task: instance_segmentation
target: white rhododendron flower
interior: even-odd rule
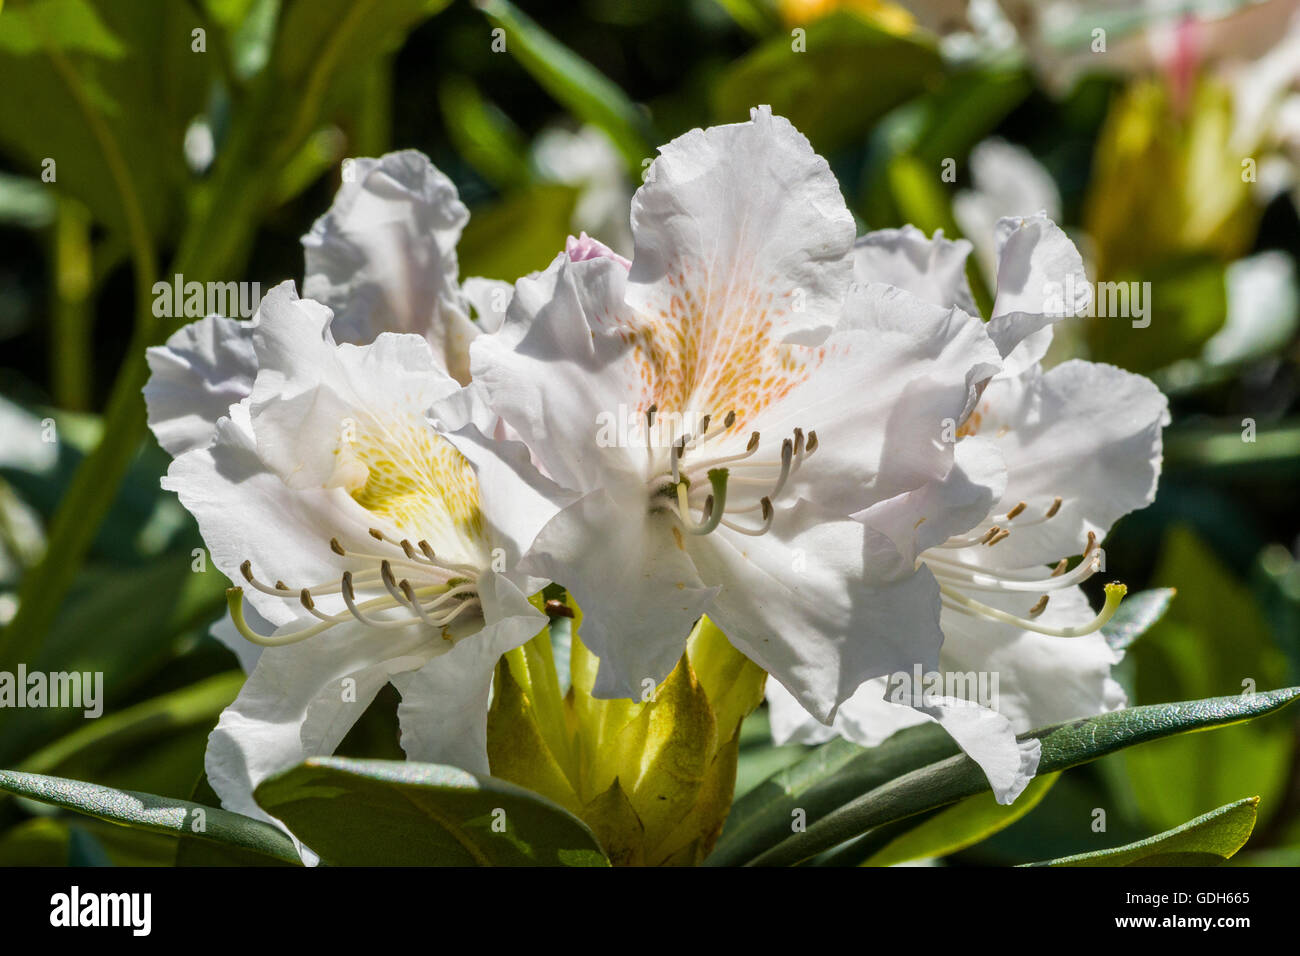
[[[492,670],[500,654],[529,640],[546,622],[527,597],[544,584],[516,571],[531,538],[562,502],[548,481],[530,471],[523,446],[490,442],[471,427],[448,440],[425,417],[429,406],[459,390],[423,337],[385,333],[364,347],[334,343],[329,308],[297,298],[289,282],[268,294],[246,340],[256,371],[250,392],[214,423],[212,440],[178,455],[163,482],[196,518],[215,565],[241,588],[232,592],[230,626],[261,655],[245,655],[251,675],[210,738],[205,767],[212,786],[229,809],[262,816],[251,794],[260,780],[309,756],[330,754],[386,682],[400,692],[401,743],[409,758],[486,771],[486,713]],[[173,433],[159,395],[173,395],[152,387],[147,394],[158,433]],[[226,380],[219,364],[208,370],[215,389]],[[212,328],[196,322],[195,337]]]
[[[349,159],[343,165],[344,181],[329,211],[317,220],[302,241],[305,251],[304,295],[328,306],[335,313],[330,333],[337,343],[367,344],[384,332],[409,332],[425,337],[440,368],[462,383],[468,381],[468,346],[473,337],[498,328],[512,291],[508,283],[474,277],[459,286],[456,244],[469,215],[450,180],[419,151],[407,150],[372,158]],[[151,378],[146,389],[150,425],[163,448],[174,457],[211,441],[216,421],[250,393],[258,365],[252,343],[258,316],[247,323],[215,314],[185,326],[170,337],[165,347],[148,350]]]
[[[689,132],[663,148],[631,206],[635,253],[630,265],[589,244],[557,258],[544,273],[520,280],[501,332],[477,339],[470,350],[474,385],[558,483],[580,495],[541,531],[525,567],[568,588],[584,612],[582,638],[600,658],[597,696],[639,696],[674,667],[693,623],[707,613],[736,646],[788,688],[807,709],[826,722],[864,680],[902,668],[937,664],[939,593],[933,574],[903,559],[892,542],[849,515],[932,482],[937,488],[953,468],[952,445],[939,440],[942,421],[963,416],[975,399],[975,383],[996,371],[999,353],[980,322],[957,309],[935,307],[898,288],[853,282],[853,222],[829,167],[789,123],[762,107],[745,123]]]
[[[959,191],[953,198],[952,209],[954,219],[964,235],[973,244],[976,261],[989,285],[995,284],[998,269],[997,254],[994,241],[997,221],[1007,217],[1027,216],[1041,211],[1053,223],[1061,218],[1062,202],[1059,191],[1051,175],[1027,149],[998,138],[991,138],[978,143],[971,151],[969,159],[971,189]]]
[[[317,220],[303,240],[307,265],[302,294],[326,305],[336,312],[332,331],[336,341],[364,344],[386,330],[424,335],[439,362],[460,383],[468,382],[468,345],[478,335],[498,327],[509,300],[509,283],[472,277],[459,285],[456,247],[469,215],[450,179],[417,150],[404,150],[379,157],[348,160],[344,165],[344,181],[329,211]]]
[[[1124,694],[1109,672],[1120,656],[1098,632],[1122,598],[1123,589],[1111,584],[1102,613],[1094,613],[1078,584],[1103,569],[1100,542],[1116,519],[1153,501],[1161,463],[1161,429],[1169,421],[1165,398],[1149,380],[1111,366],[1072,360],[1045,372],[1038,363],[1049,343],[1050,324],[1021,341],[1006,335],[1000,341],[1013,360],[987,383],[970,415],[958,424],[956,454],[967,475],[983,475],[977,486],[1000,491],[981,507],[977,522],[957,533],[914,522],[914,509],[895,513],[897,501],[865,510],[859,517],[936,575],[941,589],[944,641],[939,674],[970,679],[944,682],[967,700],[994,708],[1011,734],[1124,706]],[[889,699],[893,689],[885,679],[864,684],[828,728],[812,719],[789,695],[769,685],[774,737],[816,743],[838,733],[864,745],[877,744],[896,730],[925,720],[924,712]],[[1004,328],[1034,329],[1031,289],[1040,289],[1040,299],[1054,299],[1067,280],[1055,269],[1064,264],[1078,277],[1082,266],[1063,234],[1042,218],[1000,223],[1005,238],[1036,232],[1034,261],[1054,267],[1039,274],[1008,258],[1013,239],[1002,242],[995,319]],[[861,248],[873,250],[858,266],[868,270],[889,262],[871,247],[907,247],[916,263],[927,243],[933,261],[947,265],[964,251],[941,237],[928,241],[915,230],[866,239]],[[954,270],[935,270],[930,297],[938,307],[970,296]],[[989,774],[995,792],[1004,803],[1015,797],[1031,777],[1006,765]],[[977,690],[996,675],[996,700],[977,701]],[[904,270],[896,278],[916,285],[916,274]],[[926,488],[916,498],[937,497],[937,489]],[[1071,568],[1067,555],[1083,554]]]

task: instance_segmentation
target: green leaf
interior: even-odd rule
[[[156,795],[116,789],[64,778],[0,769],[0,789],[22,797],[61,807],[124,826],[175,836],[199,839],[230,845],[276,860],[297,863],[299,858],[291,840],[275,826],[236,813],[183,800],[163,798]]]
[[[1250,797],[1225,805],[1174,828],[1126,846],[1080,854],[1029,865],[1034,866],[1106,867],[1137,866],[1196,866],[1217,865],[1232,857],[1248,841],[1256,822],[1259,797]]]
[[[789,34],[776,35],[731,67],[714,90],[715,113],[722,122],[748,120],[749,110],[757,104],[770,104],[774,112],[788,118],[822,153],[861,141],[885,113],[926,89],[929,83],[942,77],[942,64],[934,48],[913,38],[898,35],[852,12],[839,12],[810,24],[806,29],[806,52],[795,51]]]
[[[902,730],[875,747],[863,748],[839,737],[813,750],[805,757],[777,772],[734,802],[720,841],[707,861],[708,865],[731,865],[745,862],[789,836],[797,819],[811,822],[899,776],[958,753],[958,747],[937,724],[927,724]]]
[[[563,248],[569,230],[577,194],[573,187],[549,184],[524,188],[489,206],[475,208],[457,249],[462,274],[512,281],[520,276],[545,268]]]
[[[774,3],[764,0],[715,0],[742,28],[755,35],[762,37],[768,36],[780,27],[780,20]]]
[[[114,569],[92,568],[83,573],[50,632],[27,664],[28,671],[102,673],[103,703],[107,709],[149,680],[176,652],[177,637],[210,621],[218,614],[226,580],[213,568],[201,573],[192,572],[189,554],[166,557],[143,567]],[[86,726],[82,710],[66,708],[5,709],[2,719],[5,733],[0,736],[0,760],[13,766],[39,746],[76,727]],[[151,613],[142,617],[138,611],[147,606]]]
[[[48,44],[65,51],[77,50],[111,59],[119,59],[126,52],[121,42],[99,17],[93,5],[86,0],[34,0],[26,5],[12,6],[0,35],[0,50],[19,55],[40,54]]]
[[[28,757],[17,767],[26,773],[43,774],[54,773],[67,774],[73,765],[85,776],[87,758],[98,764],[119,762],[123,749],[129,750],[154,741],[165,743],[186,730],[199,729],[205,737],[218,716],[234,699],[246,678],[242,671],[229,671],[203,680],[90,722],[83,722],[81,727]]]
[[[184,208],[177,193],[189,178],[181,145],[188,123],[203,110],[216,65],[207,55],[191,52],[191,31],[200,24],[189,4],[155,0],[115,3],[102,0],[40,0],[13,5],[6,14],[0,42],[0,147],[37,175],[46,171],[45,160],[54,160],[52,188],[65,191],[83,202],[99,221],[117,229],[126,226],[122,201],[102,149],[87,120],[86,109],[97,111],[133,182],[150,233],[172,233]]]
[[[541,796],[495,778],[445,766],[405,762],[315,758],[264,781],[256,790],[256,798],[265,811],[286,823],[325,863],[348,865],[534,865],[599,866],[608,864],[593,834],[580,820]]]
[[[741,798],[776,772],[797,762],[805,756],[811,748],[800,744],[787,744],[778,746],[772,743],[769,714],[766,708],[760,708],[748,717],[741,726],[739,746],[737,778],[735,784],[735,798]]]
[[[507,0],[479,0],[478,4],[490,21],[505,32],[506,50],[560,103],[579,118],[604,130],[621,153],[631,174],[639,179],[644,160],[652,158],[656,138],[642,112],[617,85],[545,31]]]
[[[484,97],[473,80],[464,76],[452,76],[444,80],[439,87],[439,103],[449,135],[459,154],[488,181],[501,190],[529,182],[531,177],[527,159],[527,145],[522,133],[509,116],[493,103]]]
[[[981,841],[1013,824],[1037,806],[1058,779],[1059,774],[1037,775],[1012,805],[999,804],[991,792],[969,797],[947,808],[908,818],[877,828],[816,862],[820,865],[857,865],[878,867],[889,866],[917,859],[947,856]]]
[[[1169,531],[1152,580],[1177,588],[1178,596],[1167,613],[1129,652],[1135,670],[1134,695],[1136,701],[1185,699],[1251,691],[1284,683],[1290,671],[1285,654],[1276,646],[1266,620],[1247,584],[1238,581],[1216,553],[1189,529],[1178,525]],[[1281,803],[1294,744],[1290,720],[1279,718],[1235,727],[1217,734],[1175,738],[1124,755],[1123,761],[1142,818],[1154,829],[1166,829],[1234,799],[1244,792],[1259,794],[1266,813]]]
[[[1020,738],[1041,740],[1040,774],[1054,773],[1148,741],[1242,722],[1276,711],[1300,695],[1300,686],[1248,696],[1232,696],[1129,708],[1032,732]],[[792,835],[749,860],[756,865],[791,865],[821,853],[877,827],[986,791],[989,785],[978,765],[964,755],[955,755],[888,780],[818,818],[809,811],[807,831]],[[874,751],[883,748],[902,735],[896,734]]]
[[[1111,647],[1120,650],[1125,649],[1158,622],[1168,610],[1177,591],[1173,588],[1157,588],[1128,595],[1113,616],[1102,628],[1101,632]]]

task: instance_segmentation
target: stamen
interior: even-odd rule
[[[1023,500],[1006,513],[1005,517],[1008,521],[1013,520],[1027,508],[1027,503]]]
[[[1030,610],[1028,614],[1029,619],[1034,619],[1041,615],[1047,607],[1049,600],[1049,595],[1044,594],[1040,598]]]
[[[236,586],[227,589],[226,593],[228,606],[234,626],[243,637],[253,643],[265,647],[284,646],[295,643],[320,633],[333,626],[333,622],[325,622],[281,635],[262,635],[252,630],[246,622],[243,612],[243,589]]]
[[[750,536],[760,536],[766,533],[771,527],[774,515],[774,508],[770,498],[765,496],[760,501],[763,514],[763,525],[756,529],[746,528],[724,519],[720,523],[728,528],[739,533]]]
[[[343,547],[338,541],[337,537],[332,537],[330,543],[331,550],[336,554],[340,556],[346,556],[346,553]]]
[[[1043,517],[1049,519],[1055,516],[1061,508],[1063,499],[1059,496],[1057,496]]]
[[[978,602],[945,585],[939,585],[945,605],[955,610],[964,611],[972,616],[994,620],[1048,636],[1061,637],[1077,637],[1096,632],[1109,621],[1118,608],[1127,590],[1125,585],[1117,582],[1106,585],[1104,606],[1092,621],[1085,625],[1062,627],[1048,627]]]
[[[1046,590],[1057,590],[1076,585],[1086,580],[1100,569],[1100,553],[1082,561],[1072,572],[1036,579],[1018,579],[1008,578],[1003,571],[993,574],[983,572],[971,566],[965,566],[939,558],[928,558],[924,559],[936,577],[962,588],[983,591],[1012,592],[1032,592]]]

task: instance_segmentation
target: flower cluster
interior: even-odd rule
[[[1019,731],[1124,705],[1109,669],[1118,657],[1098,632],[1123,595],[1113,584],[1096,614],[1079,585],[1105,567],[1100,543],[1115,519],[1153,499],[1166,400],[1145,378],[1079,360],[1042,369],[1055,322],[1087,304],[1062,300],[1060,289],[1088,289],[1080,256],[1064,233],[1035,209],[995,225],[996,295],[985,322],[964,279],[970,244],[910,229],[857,233],[832,170],[788,122],[759,107],[748,122],[689,132],[663,147],[631,203],[631,260],[583,234],[545,269],[509,285],[459,277],[455,246],[468,215],[448,180],[417,152],[354,161],[339,197],[308,234],[303,300],[288,282],[271,291],[250,323],[209,316],[150,352],[149,423],[174,460],[165,482],[195,516],[217,566],[232,580],[231,613],[213,632],[237,652],[250,678],[211,736],[205,769],[226,807],[261,816],[251,791],[271,773],[334,749],[385,683],[400,693],[401,743],[409,758],[487,771],[486,718],[497,659],[547,627],[537,593],[553,582],[582,610],[582,641],[597,658],[593,696],[637,699],[672,673],[702,616],[766,673],[776,735],[811,742],[838,733],[868,745],[909,724],[936,720],[985,771],[1000,801],[1011,802],[1034,776],[1039,752]],[[948,683],[937,694],[910,674],[994,674],[994,697]],[[610,418],[632,421],[610,441]]]

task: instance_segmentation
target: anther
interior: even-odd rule
[[[807,437],[805,452],[805,456],[811,456],[818,446],[818,439],[815,430],[810,430]]]
[[[732,427],[736,422],[737,416],[735,411],[729,411],[724,418],[724,427],[728,429]]]
[[[346,554],[345,550],[336,537],[330,539],[331,550],[339,556],[345,556]]]
[[[1045,518],[1052,518],[1057,514],[1062,504],[1063,500],[1060,496],[1057,496],[1045,514]]]
[[[746,447],[747,451],[752,453],[758,448],[760,441],[760,431],[754,431],[751,435]]]
[[[370,528],[369,533],[374,539],[381,541],[385,540],[383,533],[379,530],[375,528]]]
[[[802,429],[797,427],[794,430],[794,445],[793,452],[795,457],[799,457],[803,454],[805,437]]]
[[[1048,605],[1049,599],[1049,595],[1044,594],[1040,598],[1033,606],[1028,613],[1029,618],[1033,619],[1041,615]]]
[[[1083,555],[1084,558],[1088,557],[1096,546],[1097,542],[1096,534],[1089,530],[1087,538],[1087,543]]]
[[[1027,508],[1027,503],[1023,500],[1007,512],[1005,516],[1007,520],[1013,520]]]
[[[998,526],[994,525],[978,540],[977,544],[988,544],[1002,529]]]
[[[574,611],[565,602],[554,599],[545,601],[545,613],[551,617],[562,617],[571,619],[575,617]]]
[[[991,547],[1008,537],[1011,533],[1009,529],[999,529],[987,542],[987,546]]]
[[[1065,572],[1069,563],[1067,558],[1062,558],[1055,567],[1051,573],[1050,577],[1055,577],[1059,576]]]
[[[763,524],[755,529],[745,528],[724,519],[721,523],[730,529],[739,533],[750,536],[760,536],[770,530],[774,515],[774,508],[770,498],[765,496],[761,499],[760,504],[762,512]]]

